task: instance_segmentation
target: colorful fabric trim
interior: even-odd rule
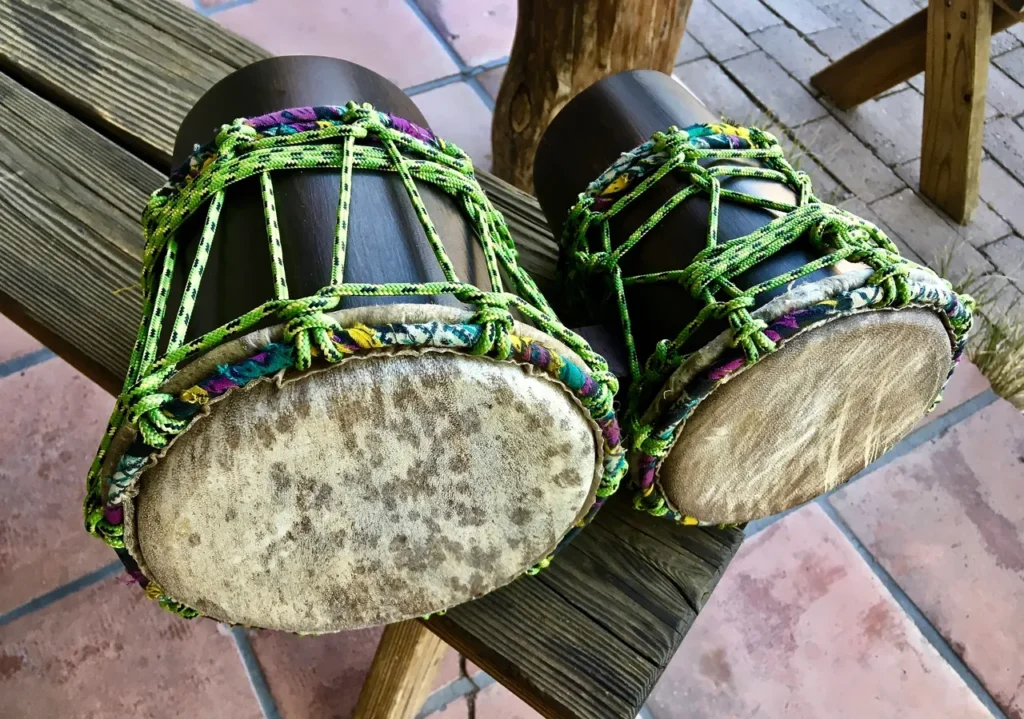
[[[564,271],[568,285],[578,289],[590,307],[593,299],[583,296],[594,275],[602,276],[617,302],[629,356],[631,380],[625,417],[637,491],[636,507],[692,525],[700,522],[670,506],[656,479],[656,471],[674,444],[686,420],[720,384],[774,352],[792,335],[852,312],[919,306],[935,310],[943,319],[951,338],[953,368],[962,354],[972,320],[973,300],[947,288],[941,290],[910,280],[911,270],[932,272],[901,257],[893,242],[875,225],[815,198],[808,175],[795,170],[785,159],[778,141],[765,131],[722,124],[701,124],[682,129],[672,127],[623,155],[587,187],[568,216],[562,239]],[[677,205],[699,193],[710,197],[707,244],[687,268],[633,277],[623,276],[621,259]],[[678,283],[705,307],[676,337],[662,340],[641,367],[631,333],[626,288],[637,283]],[[755,296],[786,285],[841,260],[866,264],[873,270],[864,287],[779,318],[770,325],[752,314]],[[686,343],[706,321],[727,319],[732,333],[731,348],[712,369],[689,383],[673,406],[652,424],[645,419],[647,408],[670,376],[692,356]],[[688,183],[615,248],[612,244],[610,220],[671,172]],[[818,260],[741,291],[731,279],[804,237],[821,253]],[[718,243],[718,212],[723,199],[786,213],[746,236]],[[793,205],[723,188],[722,179],[744,176],[782,183],[793,189],[798,199]],[[705,168],[701,160],[758,159],[761,167],[716,162]]]

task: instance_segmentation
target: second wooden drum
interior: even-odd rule
[[[638,490],[637,507],[690,524],[738,523],[780,512],[837,487],[892,446],[932,408],[964,349],[973,305],[932,272],[900,257],[894,245],[875,226],[816,197],[807,175],[788,165],[774,136],[720,122],[676,80],[656,72],[636,71],[609,77],[577,96],[558,115],[540,143],[535,166],[535,191],[552,226],[559,233],[568,288],[594,316],[575,318],[580,323],[616,316],[631,363],[631,387],[620,414],[628,427],[631,473]]]

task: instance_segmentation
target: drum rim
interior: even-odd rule
[[[918,295],[917,300],[899,308],[883,305],[882,289],[868,282],[872,269],[857,270],[799,286],[774,299],[751,314],[770,324],[798,312],[812,311],[817,315],[794,332],[776,340],[779,348],[803,334],[840,319],[859,314],[907,309],[923,309],[932,311],[941,319],[950,341],[950,369],[928,411],[935,409],[964,352],[972,314],[969,306],[937,276],[925,270],[912,270],[908,284]],[[657,456],[634,445],[630,449],[630,475],[636,490],[634,504],[640,509],[689,525],[714,524],[687,514],[673,504],[661,482],[660,471],[665,460],[674,449],[685,429],[686,421],[718,388],[759,364],[723,361],[730,353],[731,331],[725,330],[693,355],[668,376],[642,416],[642,422],[652,427],[650,435],[670,442],[662,455]],[[963,326],[966,318],[967,331],[957,332],[955,325]],[[708,376],[716,372],[725,373],[711,381]],[[669,417],[674,411],[684,413],[674,418]]]

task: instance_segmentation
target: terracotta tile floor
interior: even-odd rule
[[[1024,717],[1024,418],[992,395],[979,371],[967,364],[956,375],[942,406],[873,470],[830,497],[770,522],[759,523],[651,696],[647,717],[936,717]],[[83,533],[80,506],[84,474],[112,400],[4,318],[0,317],[0,477],[4,517],[0,524],[0,718],[86,716],[343,717],[350,716],[381,630],[369,630],[317,638],[223,629],[209,621],[181,622],[119,583],[111,554]],[[368,65],[407,89],[437,131],[467,149],[482,168],[490,165],[490,117],[514,30],[514,0],[181,0],[186,4],[274,52],[335,55]],[[453,651],[446,657],[425,710],[435,719],[513,719],[539,716],[469,663],[470,680],[460,675],[459,658]],[[772,0],[765,4],[800,33],[800,7],[836,12],[827,2]],[[685,40],[678,62],[697,62],[720,49],[707,38]],[[752,104],[742,92],[735,102]]]

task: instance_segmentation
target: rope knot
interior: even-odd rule
[[[160,392],[153,392],[140,394],[129,399],[127,409],[128,422],[136,425],[145,442],[150,446],[159,449],[164,447],[168,444],[170,436],[180,432],[188,425],[185,420],[177,419],[166,412],[163,408],[167,403],[175,399],[174,395]]]
[[[333,363],[339,361],[343,355],[333,344],[332,334],[341,331],[341,327],[335,319],[328,315],[318,311],[306,311],[291,318],[286,324],[284,330],[284,339],[294,344],[296,353],[296,368],[302,371],[311,367],[313,349],[316,348],[326,361]]]
[[[758,361],[762,353],[772,353],[777,347],[776,343],[764,333],[768,325],[762,320],[753,318],[745,308],[730,314],[729,320],[733,330],[733,337],[729,346],[742,348],[748,365]]]
[[[897,258],[893,261],[881,262],[875,267],[875,271],[868,279],[868,284],[873,284],[881,288],[883,293],[883,301],[886,306],[903,306],[909,303],[911,295],[908,283],[909,279],[909,267],[901,258]]]
[[[229,124],[223,124],[215,139],[218,154],[223,157],[229,157],[233,155],[237,145],[250,141],[258,136],[256,129],[246,123],[242,117]]]
[[[606,272],[610,272],[616,267],[616,256],[612,253],[601,251],[590,253],[577,253],[577,256],[581,259],[588,274],[598,270]]]
[[[475,355],[486,355],[493,354],[497,359],[504,360],[512,354],[511,332],[515,323],[507,308],[493,305],[483,305],[477,310],[472,319],[473,323],[481,325],[481,332],[471,351]]]

